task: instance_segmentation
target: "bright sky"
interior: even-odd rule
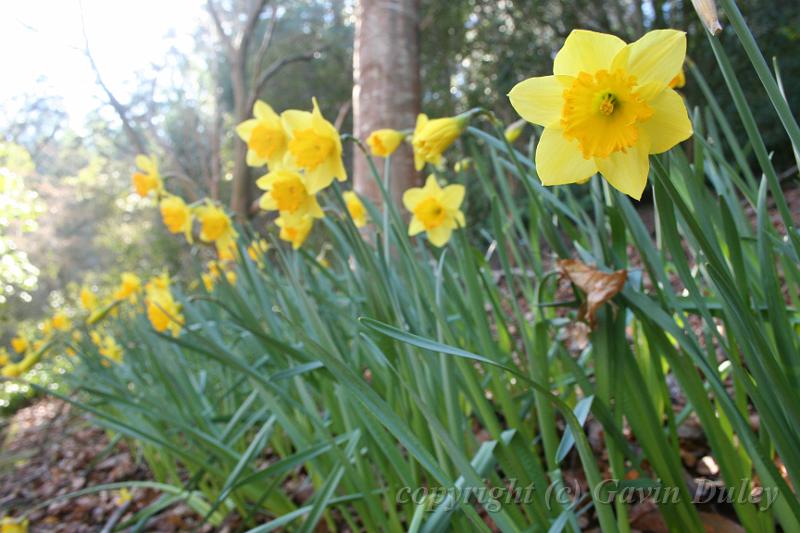
[[[15,96],[26,93],[62,95],[72,128],[81,128],[84,115],[106,101],[84,54],[79,0],[2,0],[0,19],[0,105]],[[207,23],[202,0],[82,0],[82,8],[91,51],[106,83],[120,100],[125,102],[138,72],[161,62],[170,46],[189,53],[192,47],[191,33],[198,25]]]

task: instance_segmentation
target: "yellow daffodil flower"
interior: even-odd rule
[[[303,170],[306,176],[306,188],[310,194],[314,194],[330,185],[333,180],[345,181],[347,176],[342,159],[342,147],[339,134],[335,127],[322,116],[316,98],[313,98],[313,112],[294,110],[287,110],[282,115],[283,126],[289,137],[288,150],[285,161],[288,167]]]
[[[253,106],[253,119],[245,120],[236,127],[236,133],[247,145],[246,163],[250,166],[259,166],[268,165],[270,170],[277,170],[283,163],[287,145],[287,137],[284,131],[281,118],[269,105],[259,99]]]
[[[465,172],[470,169],[473,163],[471,158],[467,157],[461,159],[455,163],[453,168],[455,172]]]
[[[323,218],[324,214],[314,194],[309,193],[304,176],[294,171],[283,169],[270,172],[257,180],[256,185],[265,192],[261,197],[259,203],[261,209],[272,211],[278,210],[282,216],[300,217],[306,215],[316,218]]]
[[[346,205],[349,214],[357,228],[362,228],[367,224],[368,216],[366,208],[356,193],[352,191],[347,191],[343,193],[343,199]]]
[[[513,107],[524,119],[546,127],[535,151],[536,168],[543,185],[554,185],[583,182],[599,171],[612,186],[638,200],[646,187],[649,168],[649,154],[662,153],[692,135],[692,128],[683,99],[667,85],[679,74],[684,61],[686,46],[685,33],[673,30],[653,30],[630,45],[615,36],[583,30],[574,30],[554,60],[554,75],[527,79],[514,87],[509,95]]]
[[[200,222],[201,226],[200,239],[205,242],[214,243],[221,241],[227,242],[233,240],[237,235],[230,218],[227,214],[224,209],[215,205],[210,202],[206,202],[206,204],[195,208],[195,212]]]
[[[51,322],[53,329],[60,331],[67,331],[71,326],[71,321],[64,312],[60,311],[52,316]]]
[[[22,373],[18,363],[9,363],[2,367],[2,370],[0,370],[0,375],[7,378],[15,378],[20,376]]]
[[[4,517],[0,523],[0,533],[28,533],[28,519],[17,519],[9,517]]]
[[[137,295],[141,290],[141,281],[139,277],[132,273],[128,272],[124,272],[121,276],[121,282],[114,294],[114,300],[128,300],[132,303],[135,303],[137,299]]]
[[[161,332],[168,330],[175,336],[179,334],[184,323],[184,319],[180,311],[181,307],[174,299],[170,289],[170,282],[169,277],[165,274],[153,278],[148,283],[145,290],[146,296],[145,300],[147,316],[153,327],[156,331]]]
[[[132,495],[127,488],[121,488],[115,500],[116,505],[121,507],[129,503],[132,499]]]
[[[268,242],[264,239],[259,239],[254,241],[248,246],[247,251],[249,256],[259,267],[263,267],[263,258],[265,253],[269,250],[269,246]]]
[[[404,192],[403,199],[403,205],[413,214],[409,227],[409,235],[412,236],[424,231],[426,232],[429,240],[434,246],[440,247],[445,245],[449,240],[454,229],[465,226],[464,214],[460,209],[465,193],[464,185],[454,184],[441,188],[434,175],[430,175],[423,188],[411,188]]]
[[[100,337],[98,333],[94,343],[98,346],[98,352],[104,357],[116,363],[121,363],[123,359],[123,350],[122,348],[111,335],[107,335]]]
[[[19,335],[11,339],[11,345],[15,352],[22,354],[28,349],[29,345],[28,340],[20,335]]]
[[[80,303],[82,308],[87,311],[92,312],[97,308],[98,302],[97,296],[95,295],[89,287],[85,286],[81,288],[79,296]]]
[[[278,217],[275,221],[276,225],[280,228],[279,238],[285,241],[292,243],[293,249],[298,249],[305,241],[313,226],[313,218],[307,215],[297,218],[286,218],[282,216]]]
[[[469,115],[465,114],[454,117],[439,118],[431,120],[423,113],[418,116],[416,126],[412,138],[416,170],[420,170],[424,167],[425,163],[429,163],[437,167],[441,167],[443,160],[442,153],[453,144],[467,126]]]
[[[0,366],[7,365],[10,361],[10,357],[8,351],[4,348],[0,348]]]
[[[168,195],[162,199],[159,206],[163,222],[170,233],[177,234],[183,233],[188,242],[192,244],[192,215],[190,209],[181,197],[173,195]]]
[[[380,157],[387,157],[393,153],[400,145],[408,134],[392,129],[379,129],[371,133],[367,139],[367,143],[373,156]]]
[[[159,173],[157,160],[155,156],[149,157],[141,154],[136,157],[135,161],[139,171],[132,174],[132,181],[134,189],[140,197],[146,197],[151,191],[155,191],[160,194],[163,190],[163,185],[161,177]]]

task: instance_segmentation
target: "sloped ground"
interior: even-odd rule
[[[158,497],[156,490],[136,489],[130,491],[131,500],[125,501],[119,491],[102,491],[68,499],[50,500],[75,491],[108,483],[153,479],[148,470],[132,456],[127,445],[123,441],[110,448],[108,434],[103,430],[91,425],[82,413],[59,400],[44,398],[17,412],[0,431],[0,439],[3,443],[0,453],[0,515],[15,516],[38,505],[28,516],[31,531],[68,533],[110,531],[127,520]],[[189,508],[179,504],[151,519],[142,530],[165,532],[190,531],[210,531],[211,527],[200,527],[201,518]]]

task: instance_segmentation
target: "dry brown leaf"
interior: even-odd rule
[[[587,321],[594,328],[596,312],[599,308],[621,291],[627,279],[627,271],[623,269],[610,273],[601,272],[595,267],[591,267],[576,259],[559,260],[558,267],[561,275],[569,280],[586,294],[586,299],[579,310],[578,319]]]

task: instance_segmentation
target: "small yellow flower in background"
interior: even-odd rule
[[[22,372],[18,363],[9,363],[2,367],[2,370],[0,371],[0,375],[7,378],[15,378],[20,376]]]
[[[152,190],[160,194],[163,190],[163,184],[158,169],[158,163],[155,156],[148,157],[140,154],[135,159],[136,165],[140,171],[133,174],[132,179],[133,186],[135,190],[140,197],[146,197]]]
[[[121,488],[115,500],[115,504],[120,507],[125,505],[132,501],[132,495],[127,488]]]
[[[523,119],[521,119],[506,127],[504,134],[506,140],[510,143],[514,143],[520,136],[527,122]]]
[[[98,333],[95,339],[94,334],[97,332],[93,332],[93,340],[98,347],[98,351],[100,355],[116,363],[122,363],[124,353],[122,348],[111,335],[107,335],[100,337]]]
[[[461,159],[455,163],[453,168],[455,172],[464,172],[470,169],[473,163],[471,158],[467,157]]]
[[[44,336],[48,336],[53,332],[53,328],[52,321],[50,320],[45,320],[38,325],[38,328],[41,329],[42,333]]]
[[[308,215],[314,218],[323,218],[324,214],[314,194],[309,193],[304,176],[294,171],[282,169],[270,172],[257,180],[256,185],[265,192],[261,197],[259,203],[261,209],[271,211],[278,210],[282,216],[290,216],[297,217]]]
[[[10,361],[10,357],[8,351],[4,348],[0,348],[0,366],[7,365]]]
[[[28,519],[17,519],[9,517],[4,517],[0,523],[0,533],[28,533]]]
[[[441,167],[443,159],[442,153],[453,144],[467,126],[468,122],[468,115],[464,114],[454,117],[439,118],[431,120],[423,113],[418,116],[416,126],[412,138],[416,170],[420,170],[424,167],[425,163],[429,163],[437,167]]]
[[[100,346],[102,342],[102,338],[99,332],[95,330],[94,330],[90,332],[90,338],[93,344],[97,345],[95,346]]]
[[[368,216],[366,208],[356,193],[352,191],[347,191],[343,193],[343,200],[344,200],[349,214],[357,228],[362,228],[367,224]]]
[[[236,127],[236,133],[247,145],[247,164],[254,167],[268,165],[271,171],[281,167],[286,152],[287,138],[282,123],[281,117],[265,102],[257,100],[253,108],[253,119],[246,120]]]
[[[212,293],[215,285],[216,279],[212,274],[208,273],[201,273],[201,279],[205,288],[207,292]]]
[[[670,88],[676,89],[685,87],[686,80],[685,76],[685,72],[683,68],[681,68],[680,72],[672,79],[668,85],[669,89]]]
[[[635,42],[628,45],[616,36],[583,30],[574,30],[554,59],[554,75],[528,79],[516,85],[509,94],[512,105],[522,117],[545,128],[536,150],[536,170],[544,186],[583,182],[599,171],[612,186],[638,200],[646,187],[649,170],[649,154],[663,153],[692,135],[692,126],[682,98],[667,85],[679,74],[685,58],[686,38],[683,32],[672,30],[651,31]]]
[[[268,242],[264,239],[259,239],[254,241],[248,246],[247,251],[250,258],[259,266],[263,266],[263,260],[264,254],[270,249]]]
[[[114,299],[119,300],[128,300],[132,303],[135,303],[137,299],[137,295],[141,290],[141,281],[139,277],[132,273],[128,272],[121,273],[121,280],[120,285],[114,294]]]
[[[313,218],[307,215],[297,218],[286,218],[282,216],[278,217],[275,221],[276,225],[280,228],[279,238],[285,241],[292,243],[293,249],[298,249],[305,241],[313,226]]]
[[[28,340],[19,335],[11,339],[11,345],[14,351],[21,354],[27,350],[29,346]]]
[[[53,316],[51,321],[52,327],[56,330],[60,331],[64,331],[68,330],[71,326],[71,321],[64,312],[60,311]]]
[[[169,232],[175,234],[183,233],[189,243],[192,243],[192,215],[190,209],[181,197],[173,195],[168,195],[162,199],[159,206],[162,219]]]
[[[176,337],[180,332],[185,319],[180,312],[181,307],[173,298],[170,288],[170,280],[168,274],[162,274],[151,279],[148,283],[145,290],[146,294],[146,304],[147,316],[153,327],[156,331],[161,332],[168,330]]]
[[[403,204],[413,215],[409,227],[409,235],[412,236],[425,231],[431,243],[438,247],[444,246],[449,240],[454,229],[465,226],[464,214],[460,209],[465,193],[464,185],[454,184],[441,188],[434,175],[430,175],[423,188],[411,188],[404,192],[403,199]]]
[[[331,267],[331,263],[327,258],[327,253],[332,247],[327,243],[325,243],[318,254],[315,259],[320,266],[327,269]]]
[[[387,157],[393,153],[400,145],[407,136],[407,134],[393,129],[379,129],[371,133],[367,139],[367,143],[373,156],[382,157]]]
[[[230,285],[235,285],[237,280],[237,275],[235,271],[233,270],[228,270],[225,272],[226,278],[226,279]]]
[[[313,111],[287,110],[281,116],[284,128],[289,137],[288,146],[288,151],[285,162],[289,168],[300,169],[304,170],[306,175],[306,188],[310,194],[314,194],[330,185],[333,180],[345,181],[347,176],[342,159],[342,147],[339,134],[335,127],[322,116],[316,98],[313,98]]]
[[[88,286],[83,286],[80,291],[79,298],[80,304],[83,309],[90,312],[94,311],[98,305],[98,301],[97,297]]]

